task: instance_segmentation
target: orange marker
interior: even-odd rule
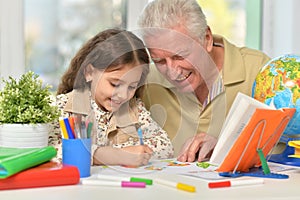
[[[70,116],[68,119],[72,132],[72,133],[75,139],[76,137],[77,139],[77,137],[74,130],[75,130],[75,121],[73,116]]]

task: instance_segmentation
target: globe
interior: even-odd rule
[[[293,135],[300,134],[300,69],[300,56],[291,54],[287,54],[273,59],[268,62],[261,70],[258,74],[254,82],[252,90],[252,97],[268,105],[271,105],[278,109],[283,108],[295,108],[296,111],[292,119],[291,119],[284,132],[285,135]]]

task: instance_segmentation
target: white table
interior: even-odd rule
[[[289,199],[300,199],[300,170],[292,170],[284,173],[290,175],[290,179],[265,179],[265,183],[261,185],[241,186],[228,188],[210,189],[208,187],[208,181],[202,179],[177,175],[163,174],[159,174],[159,177],[167,180],[178,181],[196,186],[196,192],[192,193],[156,184],[151,185],[144,188],[130,188],[112,187],[79,185],[48,187],[27,189],[7,190],[0,191],[0,198],[4,200],[53,200],[78,200],[76,199],[90,200],[97,199],[108,200],[112,199],[125,200],[141,199],[158,200],[162,199],[171,200],[175,199],[178,200],[199,199],[197,200],[206,199],[210,200],[217,199],[228,199],[232,200],[239,199],[265,199],[263,200],[272,199]],[[92,167],[92,173],[95,174],[100,169],[97,167]],[[157,174],[148,174],[149,178],[155,178]]]

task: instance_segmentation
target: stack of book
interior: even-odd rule
[[[16,148],[0,147],[0,190],[11,189],[26,188],[43,187],[50,186],[69,185],[78,183],[80,179],[79,172],[77,167],[64,165],[60,163],[51,161],[51,159],[55,157],[57,152],[55,148],[51,146],[48,146],[43,148]]]

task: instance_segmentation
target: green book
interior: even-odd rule
[[[52,158],[56,156],[57,152],[55,148],[52,146],[46,146],[48,147],[38,148],[18,148],[0,147],[0,179],[6,178],[19,172],[24,170],[38,165],[51,160]]]

